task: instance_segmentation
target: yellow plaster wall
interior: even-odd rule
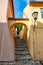
[[[34,25],[34,19],[33,19],[32,14],[33,12],[38,12],[38,19],[37,19],[37,22],[35,23],[35,25],[38,25],[38,21],[40,23],[43,24],[43,18],[41,18],[41,11],[40,10],[41,8],[43,8],[43,3],[42,2],[40,3],[38,2],[38,3],[29,3],[26,7],[23,12],[24,14],[23,14],[23,18],[29,18],[29,23],[28,23],[28,32],[27,32],[27,44],[30,51],[30,52],[33,59],[34,59],[34,49],[33,49],[33,35],[32,34],[33,32],[31,31],[31,33],[30,33],[31,26]],[[36,56],[36,60],[43,60],[42,54],[43,54],[42,52],[43,50],[42,50],[43,48],[41,49],[39,45],[38,50],[40,49],[40,52],[38,51],[37,52],[35,51],[36,54],[35,55]],[[38,56],[38,52],[41,53],[39,54],[40,55],[40,57]],[[41,37],[39,32],[37,31],[39,33],[39,36]],[[39,43],[37,42],[37,45],[40,43],[41,44],[40,42]],[[38,29],[40,28],[40,24]],[[41,34],[43,34],[43,32]],[[41,46],[43,46],[43,44]],[[37,46],[35,46],[36,48]],[[41,38],[40,38],[41,41]],[[32,37],[30,38],[30,37]],[[29,41],[31,41],[29,42]],[[36,33],[36,32],[35,32]],[[36,35],[36,34],[35,34]],[[38,39],[38,38],[37,39]],[[36,40],[35,40],[36,41]],[[36,44],[35,45],[36,45]],[[42,59],[41,59],[42,58]]]
[[[14,17],[14,10],[13,12],[14,9],[12,3],[12,2],[13,1],[9,0],[8,6],[8,10],[7,15],[9,17]]]
[[[24,39],[27,43],[27,29],[28,28],[24,27]]]
[[[27,43],[27,28],[28,27],[24,26],[24,30],[23,28],[20,32],[20,38],[25,40]]]
[[[13,38],[15,38],[16,30],[15,26],[11,26],[10,28]]]
[[[24,40],[27,40],[27,36],[28,26],[29,20],[24,21],[26,20],[9,20],[9,24],[11,28],[11,26],[21,25],[25,26],[24,29],[23,31],[22,29],[22,34],[20,31],[20,36],[24,38]]]

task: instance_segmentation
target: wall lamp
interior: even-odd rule
[[[35,19],[34,24],[34,32],[35,30],[35,23],[37,20],[38,16],[38,12],[33,12],[32,14],[34,21]]]

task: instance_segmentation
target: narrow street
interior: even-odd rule
[[[39,63],[41,62],[37,61],[32,61],[32,58],[28,50],[28,48],[26,43],[22,38],[21,40],[19,36],[18,35],[15,39],[15,61],[13,62],[0,62],[0,65],[43,65]]]
[[[40,62],[36,61],[38,62],[34,61],[36,62],[32,61],[32,58],[28,50],[26,42],[22,39],[21,39],[18,37],[16,37],[15,40],[15,57],[16,65],[41,65]]]

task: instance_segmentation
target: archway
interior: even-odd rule
[[[19,25],[25,26],[24,27],[24,36],[23,36],[26,41],[27,39],[27,35],[28,25],[29,19],[14,19],[10,18],[8,19],[9,21],[10,30],[11,28],[13,33],[15,32],[14,29],[16,30],[16,26]],[[23,32],[22,31],[22,33],[23,33]],[[22,35],[22,34],[21,33],[21,35]]]
[[[19,57],[21,61],[22,57],[24,61],[24,57],[22,56],[26,56],[25,59],[27,56],[27,42],[26,44],[27,40],[27,36],[28,28],[29,25],[28,24],[29,20],[27,19],[10,19],[8,23],[9,23],[10,28],[12,31],[13,32],[15,32],[16,28],[17,25],[21,25],[24,26],[24,31],[23,29],[24,33],[23,35],[24,35],[23,39],[18,38],[20,39],[16,38],[14,39],[15,43],[15,50],[16,60],[16,62]],[[12,30],[12,29],[13,29],[14,30]],[[26,41],[26,42],[25,43],[25,41]],[[25,53],[24,54],[24,52],[25,52]],[[19,62],[20,62],[20,61],[19,60]]]
[[[18,23],[14,23],[11,27],[12,33],[13,33],[13,37],[16,37],[17,35],[17,26],[22,26],[22,30],[21,28],[19,35],[21,39],[23,38],[26,42],[27,38],[27,25],[23,23],[17,22]]]

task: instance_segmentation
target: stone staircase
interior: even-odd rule
[[[31,55],[30,54],[28,50],[26,42],[22,39],[21,39],[17,36],[15,39],[15,61],[13,62],[0,62],[0,65],[43,65],[43,64],[39,64],[41,63],[37,61],[32,61]]]
[[[33,62],[31,56],[28,50],[26,42],[24,40],[17,37],[16,36],[15,43],[15,58],[16,64],[14,65],[42,65],[38,62],[34,61]]]

